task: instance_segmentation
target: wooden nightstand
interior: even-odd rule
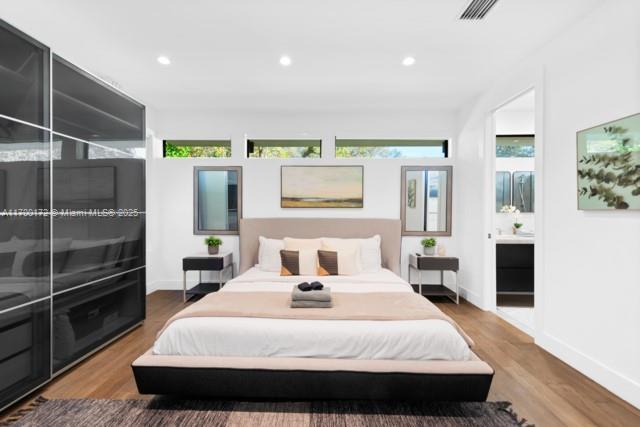
[[[425,256],[414,254],[410,254],[409,259],[408,278],[410,282],[411,270],[417,270],[419,275],[418,291],[421,295],[428,296],[447,296],[458,305],[459,301],[459,294],[457,274],[459,267],[459,259],[455,257]],[[440,284],[422,284],[422,271],[440,271]],[[444,271],[450,271],[454,272],[456,277],[455,284],[455,291],[449,288],[444,285]]]
[[[183,301],[185,302],[193,296],[206,294],[217,291],[223,286],[226,281],[225,277],[233,278],[233,256],[232,252],[223,252],[215,255],[202,254],[183,258]],[[195,270],[199,271],[199,283],[192,288],[187,290],[186,279],[189,270]],[[218,282],[202,282],[202,271],[218,271]]]

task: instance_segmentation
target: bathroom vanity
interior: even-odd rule
[[[496,238],[496,283],[498,295],[533,295],[534,291],[534,238],[515,235],[498,235]]]

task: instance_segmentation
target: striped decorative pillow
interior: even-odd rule
[[[281,262],[281,266],[280,275],[285,276],[300,275],[299,262],[299,251],[280,250]]]
[[[332,251],[318,250],[318,275],[320,276],[339,275],[338,264],[338,252]]]
[[[317,254],[316,250],[309,249],[289,250],[284,249],[280,251],[281,259],[281,265],[280,275],[283,276],[299,275],[310,276],[315,276],[317,273]]]
[[[320,276],[335,275],[354,275],[361,272],[359,261],[358,251],[350,250],[331,251],[325,250],[318,250],[318,270],[317,274]]]

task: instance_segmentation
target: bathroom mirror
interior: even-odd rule
[[[535,174],[533,171],[517,171],[513,173],[513,205],[522,212],[530,213],[534,212]]]
[[[194,234],[238,234],[239,226],[239,221],[241,217],[242,193],[242,167],[194,167]]]
[[[496,174],[496,212],[500,212],[503,206],[507,205],[511,205],[511,173],[507,171],[497,171]]]
[[[402,234],[418,236],[424,235],[435,236],[451,236],[452,176],[452,166],[403,166],[402,171],[401,206]]]

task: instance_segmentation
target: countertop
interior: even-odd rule
[[[535,244],[535,236],[524,236],[509,234],[496,234],[495,237],[496,244]]]

